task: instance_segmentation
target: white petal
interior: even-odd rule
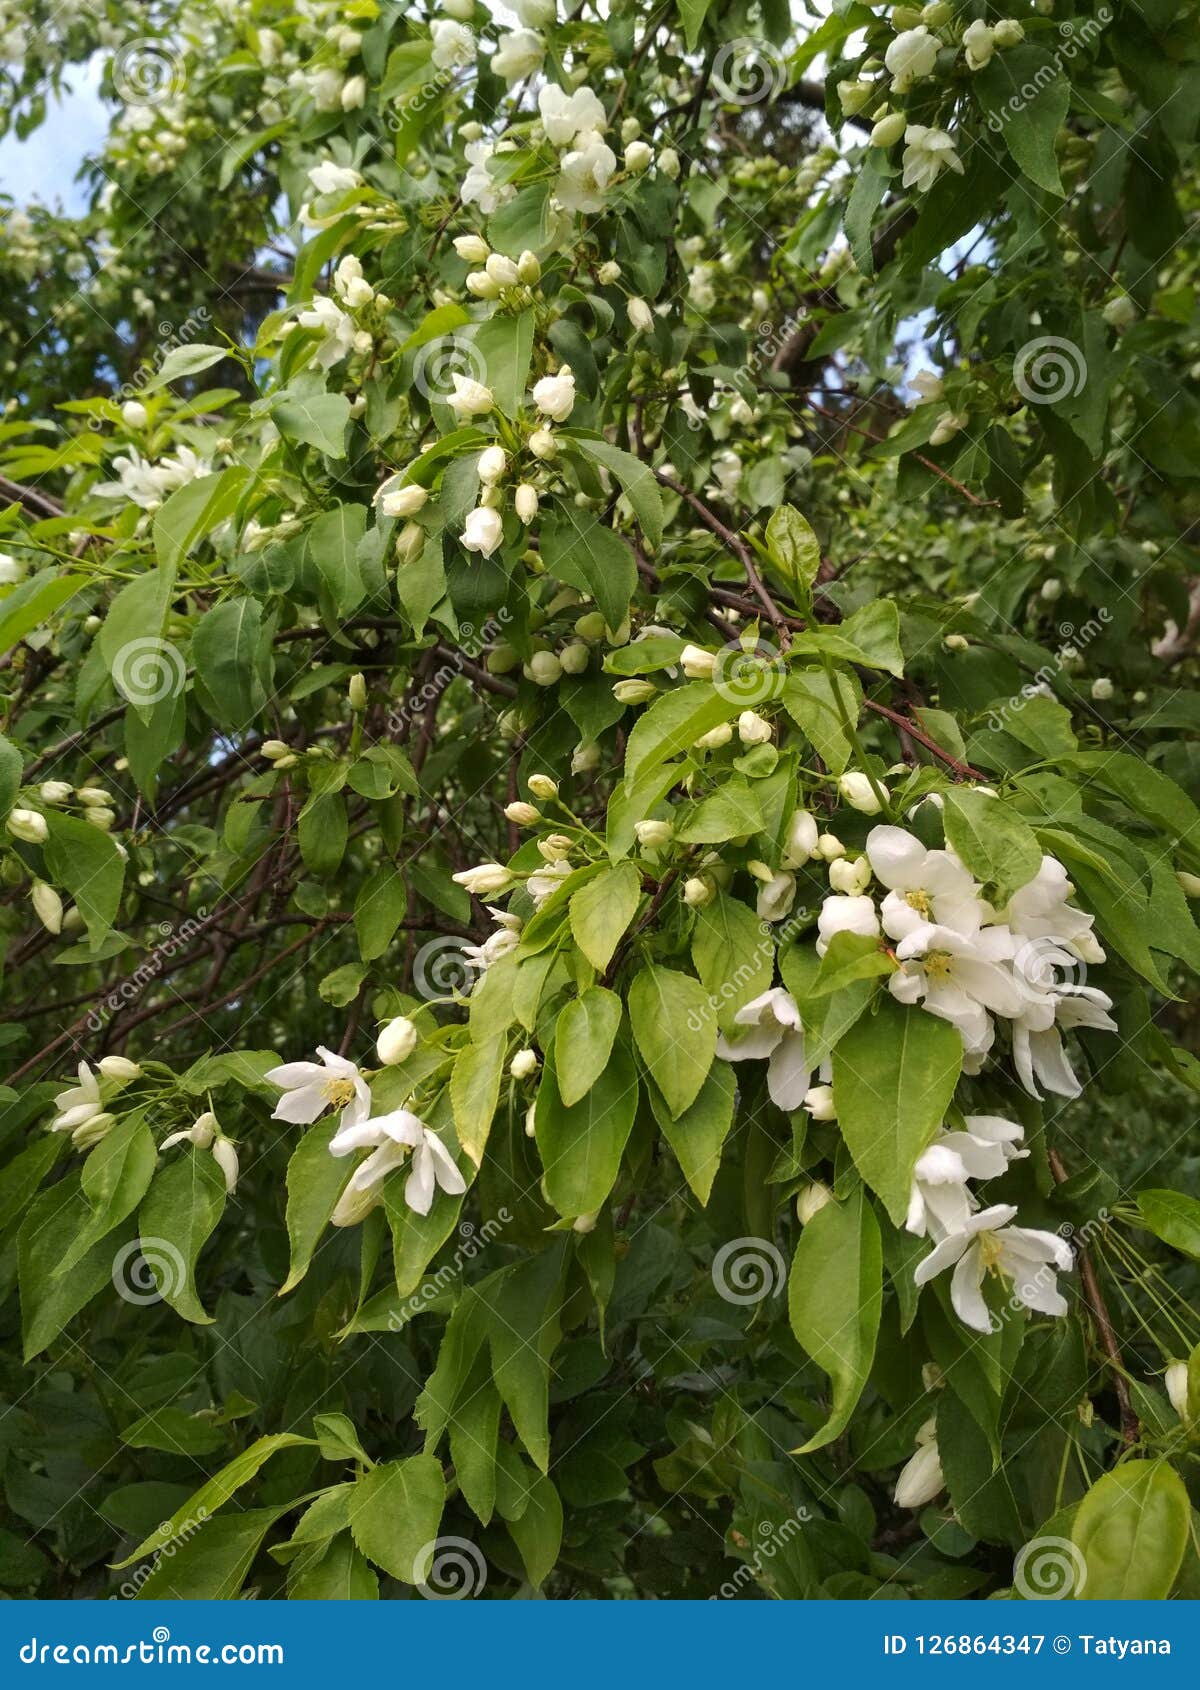
[[[796,1032],[789,1032],[784,1034],[768,1065],[767,1088],[772,1101],[784,1111],[792,1111],[800,1108],[811,1084],[811,1074],[806,1058],[803,1034]]]
[[[992,1319],[982,1295],[983,1266],[979,1249],[976,1245],[963,1255],[955,1269],[951,1284],[951,1303],[960,1319],[968,1326],[983,1333],[991,1333]]]
[[[294,1089],[326,1080],[327,1072],[323,1066],[307,1061],[301,1061],[281,1065],[274,1068],[266,1073],[265,1078],[272,1083],[284,1089]]]
[[[294,1124],[313,1124],[327,1108],[329,1103],[323,1084],[315,1084],[287,1091],[279,1098],[271,1118]]]
[[[435,1191],[435,1171],[433,1154],[423,1142],[413,1153],[412,1170],[405,1186],[405,1201],[413,1211],[424,1216],[429,1213]]]
[[[885,886],[893,890],[910,890],[920,888],[923,884],[922,876],[927,855],[926,848],[916,836],[901,828],[889,825],[880,825],[871,829],[866,841],[866,853],[875,877]]]
[[[972,1243],[971,1230],[965,1229],[962,1233],[954,1234],[938,1243],[928,1256],[919,1263],[914,1271],[914,1281],[919,1287],[959,1260]]]

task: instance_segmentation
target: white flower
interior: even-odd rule
[[[538,513],[539,497],[537,490],[531,483],[525,482],[518,484],[514,492],[514,509],[520,521],[526,525],[534,521]]]
[[[938,417],[928,443],[934,447],[946,444],[967,426],[970,417],[965,413],[954,413],[947,410]],[[947,636],[947,645],[954,649],[949,642],[955,638],[962,639],[962,636]],[[963,639],[961,650],[968,643]]]
[[[919,1287],[952,1265],[951,1302],[957,1314],[968,1327],[986,1334],[993,1330],[993,1322],[982,1293],[983,1278],[989,1274],[1011,1281],[1011,1296],[1023,1306],[1053,1316],[1067,1313],[1067,1303],[1057,1288],[1056,1271],[1070,1271],[1074,1258],[1069,1245],[1055,1233],[1010,1225],[1017,1213],[1015,1205],[992,1206],[969,1218],[962,1229],[939,1242],[915,1269],[914,1280]]]
[[[555,421],[564,422],[570,415],[575,403],[576,393],[573,372],[564,364],[556,375],[543,377],[533,387],[532,396],[537,409]]]
[[[1031,994],[1022,1015],[1013,1022],[1012,1033],[1014,1067],[1023,1086],[1033,1096],[1042,1097],[1038,1083],[1054,1094],[1069,1098],[1078,1097],[1083,1091],[1067,1057],[1059,1029],[1082,1026],[1101,1031],[1118,1031],[1117,1023],[1106,1013],[1112,1006],[1110,998],[1097,988],[1062,984],[1049,993]]]
[[[879,918],[873,900],[866,896],[832,895],[824,899],[818,919],[817,955],[824,956],[832,939],[837,933],[845,931],[876,939],[880,934]]]
[[[507,455],[502,447],[494,445],[484,449],[479,455],[477,462],[477,472],[481,481],[487,484],[492,484],[500,480],[507,466]]]
[[[465,24],[448,19],[434,19],[429,27],[433,43],[432,62],[439,69],[450,70],[473,63],[476,55],[476,41],[473,33]]]
[[[742,478],[744,467],[741,457],[734,450],[726,450],[715,454],[712,463],[712,471],[718,486],[723,494],[728,498],[733,498],[736,494]]]
[[[1022,1158],[1029,1153],[1018,1148],[1024,1129],[999,1117],[966,1116],[967,1132],[943,1132],[917,1159],[905,1229],[918,1236],[931,1236],[935,1241],[962,1230],[970,1216],[980,1206],[967,1187],[968,1179],[984,1180],[1002,1176],[1010,1160]]]
[[[180,1143],[190,1143],[202,1149],[210,1148],[217,1130],[217,1119],[211,1111],[206,1111],[198,1117],[190,1128],[173,1133],[163,1140],[159,1147],[160,1154]]]
[[[46,883],[35,880],[31,893],[31,899],[35,913],[43,926],[52,936],[61,933],[64,910],[61,898],[55,889]]]
[[[98,1079],[85,1060],[80,1061],[77,1070],[78,1084],[57,1094],[53,1101],[58,1114],[51,1124],[51,1130],[71,1132],[101,1115],[103,1110]]]
[[[327,296],[321,296],[314,300],[310,308],[299,313],[297,320],[302,327],[319,331],[324,338],[314,354],[314,361],[319,368],[328,369],[353,351],[356,331],[353,319],[341,310],[335,301]]]
[[[917,927],[897,944],[896,957],[904,966],[889,977],[887,986],[897,1001],[910,1005],[921,1001],[926,1011],[952,1023],[960,1032],[968,1057],[980,1059],[990,1048],[995,1034],[988,1010],[1011,1020],[1022,1013],[1026,1000],[1011,972],[999,965],[1012,959],[1014,939],[1006,926],[989,927],[970,937],[947,927],[928,922]]]
[[[60,805],[69,801],[72,795],[73,790],[70,784],[64,781],[52,780],[41,784],[39,791],[40,796],[44,802],[53,805]]]
[[[137,1062],[119,1055],[111,1055],[101,1058],[97,1065],[100,1074],[123,1084],[141,1077],[143,1070]]]
[[[670,180],[674,180],[678,178],[681,166],[679,156],[675,149],[667,147],[660,149],[657,158],[657,171]]]
[[[737,728],[739,738],[744,745],[750,746],[770,742],[772,735],[771,723],[751,710],[746,710],[741,713],[738,719]]]
[[[570,861],[565,858],[555,861],[549,862],[543,870],[529,876],[525,883],[525,889],[537,909],[553,894],[572,871]]]
[[[684,646],[679,657],[679,662],[685,676],[690,679],[711,679],[716,663],[716,654],[689,643]]]
[[[490,255],[490,247],[483,238],[475,234],[468,234],[454,238],[453,244],[457,255],[468,263],[484,264]]]
[[[952,138],[945,131],[924,125],[909,125],[905,132],[902,185],[906,187],[914,187],[923,192],[931,189],[944,167],[963,175],[963,165],[956,152]]]
[[[132,429],[139,429],[145,427],[148,421],[148,411],[142,403],[136,400],[130,400],[121,405],[121,417],[126,426]]]
[[[553,433],[550,429],[542,427],[532,431],[528,439],[528,447],[533,456],[541,461],[551,460],[557,453],[557,442]]]
[[[1093,934],[1094,917],[1071,905],[1069,901],[1075,890],[1061,861],[1044,854],[1037,875],[1013,895],[1001,918],[1017,936],[1034,940],[1051,939],[1085,962],[1103,962],[1106,955]],[[1036,959],[1053,963],[1053,951],[1039,951]],[[1069,968],[1073,958],[1067,955],[1056,966]],[[1023,956],[1018,951],[1018,968],[1022,968]]]
[[[635,824],[634,832],[639,844],[648,849],[662,848],[671,842],[674,832],[673,824],[668,820],[642,820]]]
[[[730,1062],[768,1058],[767,1084],[768,1094],[778,1107],[786,1111],[799,1110],[810,1087],[811,1072],[807,1063],[800,1016],[794,998],[782,988],[771,988],[738,1011],[733,1018],[736,1025],[750,1030],[733,1041],[720,1034],[717,1043],[717,1055]]]
[[[1188,1394],[1189,1372],[1188,1364],[1183,1361],[1173,1361],[1166,1368],[1164,1382],[1169,1401],[1180,1419],[1186,1423],[1190,1421]]]
[[[419,1037],[417,1028],[408,1017],[401,1015],[390,1020],[381,1030],[377,1039],[376,1050],[381,1065],[390,1066],[404,1062],[416,1047]]]
[[[838,780],[839,793],[844,801],[852,808],[862,813],[870,815],[879,813],[881,806],[877,782],[873,782],[864,772],[850,770],[841,775]]]
[[[935,67],[938,51],[938,41],[923,24],[902,32],[889,44],[884,59],[885,67],[892,74],[894,90],[899,93],[906,92],[914,82],[930,75]]]
[[[582,86],[569,95],[560,86],[549,84],[539,91],[538,106],[547,137],[555,147],[569,146],[579,135],[593,132],[602,133],[606,126],[606,115],[602,103],[590,89]]]
[[[490,388],[471,378],[456,373],[452,377],[454,390],[447,402],[460,421],[491,412],[495,403],[494,394]]]
[[[340,1109],[340,1125],[344,1130],[367,1119],[371,1105],[370,1089],[355,1063],[319,1045],[320,1064],[304,1061],[284,1064],[267,1072],[265,1078],[283,1091],[271,1118],[294,1124],[311,1124],[329,1108]]]
[[[465,945],[462,954],[467,966],[482,973],[493,963],[516,948],[520,942],[522,923],[520,918],[501,909],[488,905],[489,912],[497,922],[497,926],[481,946]]]
[[[982,20],[976,19],[966,29],[963,36],[963,46],[968,67],[973,72],[982,69],[990,62],[995,50],[996,42],[994,29]]]
[[[901,940],[930,921],[967,936],[978,932],[989,909],[980,900],[978,886],[952,850],[927,850],[916,836],[897,826],[876,826],[867,836],[866,851],[873,874],[888,891],[880,909],[883,930],[893,940]]]
[[[852,861],[846,858],[837,859],[829,865],[828,874],[830,887],[835,892],[856,896],[864,893],[871,878],[871,868],[867,857],[860,857]]]
[[[832,1086],[828,1084],[821,1084],[811,1088],[804,1096],[803,1106],[815,1121],[829,1121],[837,1118]]]
[[[377,1191],[385,1177],[411,1154],[411,1171],[404,1190],[405,1203],[417,1214],[428,1215],[437,1186],[450,1195],[460,1195],[467,1189],[465,1180],[440,1139],[411,1111],[400,1109],[338,1132],[330,1144],[331,1153],[340,1157],[368,1147],[373,1152],[355,1170],[346,1189],[360,1196]],[[337,1211],[333,1220],[338,1224]]]
[[[583,214],[599,212],[604,206],[604,193],[617,167],[616,156],[598,131],[590,130],[579,135],[577,146],[562,156],[559,175],[555,187],[555,196],[564,209]]]
[[[26,808],[14,807],[6,819],[6,826],[14,837],[26,843],[35,844],[42,844],[48,838],[48,828],[45,818],[39,812]]]
[[[226,1137],[217,1137],[211,1145],[211,1153],[224,1177],[227,1196],[235,1192],[239,1175],[239,1159],[235,1145]]]
[[[771,877],[769,881],[762,885],[757,898],[756,913],[761,921],[772,923],[782,920],[789,914],[794,904],[796,892],[796,880],[793,873],[782,871]]]
[[[531,28],[543,28],[553,23],[556,18],[556,0],[510,0],[511,9],[515,12],[522,24]]]
[[[375,496],[375,503],[384,517],[409,517],[420,511],[430,497],[426,488],[415,483],[401,484],[397,476],[381,485]]]
[[[308,178],[316,194],[345,193],[361,185],[363,180],[359,172],[351,168],[337,165],[331,160],[325,160],[308,171]]]
[[[685,880],[682,890],[682,898],[685,905],[691,908],[702,908],[711,902],[715,894],[714,884],[708,876],[694,876]]]
[[[464,204],[476,204],[485,216],[489,216],[515,196],[515,184],[497,182],[488,169],[488,165],[496,150],[490,142],[479,140],[467,145],[464,151],[469,168],[460,190],[460,196]]]
[[[340,104],[343,111],[347,112],[364,107],[366,96],[366,81],[364,76],[357,75],[345,80],[340,92]],[[233,1178],[236,1183],[236,1170]],[[227,1172],[227,1182],[229,1177]]]
[[[626,168],[630,173],[639,173],[648,168],[653,158],[652,148],[643,140],[634,140],[624,148],[623,160]]]
[[[916,1452],[900,1471],[892,1498],[897,1506],[912,1509],[921,1508],[934,1499],[946,1486],[936,1439],[936,1420],[931,1417],[916,1434]]]
[[[521,1080],[531,1076],[538,1068],[538,1058],[535,1051],[527,1047],[516,1052],[510,1062],[509,1067],[509,1073],[514,1079]]]
[[[334,292],[351,309],[359,308],[369,303],[374,297],[374,290],[364,277],[361,262],[355,254],[347,254],[341,260],[334,271],[333,284]]]
[[[784,867],[798,866],[816,855],[819,830],[816,820],[810,812],[801,809],[794,812],[789,823],[784,849]]]
[[[499,36],[498,50],[491,58],[491,70],[512,87],[540,69],[545,55],[545,45],[540,35],[531,30],[523,29]]]
[[[498,894],[511,886],[514,878],[510,870],[496,862],[486,862],[455,874],[451,877],[455,883],[465,887],[470,894],[481,897]]]
[[[640,297],[631,297],[627,304],[627,312],[630,324],[635,331],[644,333],[652,330],[654,326],[654,315],[648,303]]]
[[[936,402],[942,398],[944,382],[942,377],[929,370],[920,370],[910,378],[908,385],[915,390],[918,396],[912,405],[918,405]]]

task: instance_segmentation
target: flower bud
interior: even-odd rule
[[[535,773],[529,776],[527,783],[529,791],[535,798],[544,801],[556,798],[558,794],[558,783],[551,777],[543,773]]]
[[[816,845],[816,854],[824,861],[831,862],[845,855],[845,848],[840,840],[833,834],[828,831],[819,835]]]
[[[558,655],[564,674],[575,675],[582,674],[588,667],[590,660],[590,652],[588,647],[583,641],[572,641],[564,645]]]
[[[898,1506],[915,1510],[930,1502],[942,1491],[945,1483],[936,1441],[931,1439],[921,1445],[902,1469],[894,1491],[894,1501]]]
[[[537,428],[530,434],[528,442],[529,449],[534,456],[540,460],[545,461],[553,458],[557,452],[557,443],[551,430],[544,428]]]
[[[401,1015],[390,1020],[381,1030],[377,1038],[376,1053],[381,1065],[386,1067],[398,1064],[406,1059],[416,1047],[419,1037],[417,1028],[408,1017]]]
[[[477,463],[477,472],[481,481],[486,484],[493,484],[503,476],[507,465],[507,455],[501,446],[489,446],[480,453]]]
[[[534,521],[538,512],[539,499],[537,489],[527,481],[517,485],[514,496],[514,507],[519,520],[527,526]]]
[[[98,829],[106,832],[110,831],[116,821],[116,812],[109,808],[99,807],[92,807],[84,810],[83,819]]]
[[[815,1121],[828,1121],[836,1119],[836,1114],[832,1085],[822,1084],[811,1088],[803,1097],[803,1105]]]
[[[376,495],[376,503],[382,515],[386,517],[408,518],[414,515],[423,508],[429,498],[428,489],[418,484],[412,483],[396,486],[386,483]]]
[[[785,844],[784,866],[796,866],[816,855],[819,833],[818,824],[810,812],[801,809],[794,812],[789,823]]]
[[[711,902],[715,894],[714,884],[706,877],[696,876],[685,880],[682,893],[683,901],[688,907],[699,908]]]
[[[580,616],[575,623],[575,633],[585,640],[599,640],[605,636],[606,626],[602,613],[595,611],[591,611]]]
[[[516,800],[506,804],[503,813],[508,820],[518,826],[527,827],[533,826],[542,819],[541,812],[534,806],[524,801]]]
[[[537,1056],[535,1051],[527,1047],[515,1053],[509,1065],[509,1075],[516,1080],[522,1080],[529,1077],[537,1071],[539,1065]]]
[[[1113,681],[1106,677],[1099,677],[1093,681],[1091,688],[1091,698],[1098,702],[1108,702],[1114,697],[1115,689]]]
[[[45,929],[54,936],[61,932],[63,916],[63,904],[58,892],[51,886],[42,882],[34,882],[31,894],[31,899],[35,913]]]
[[[517,262],[517,271],[520,282],[528,286],[533,286],[540,280],[542,271],[540,262],[535,252],[526,248],[521,254]]]
[[[834,1200],[832,1191],[821,1181],[812,1181],[797,1194],[796,1205],[797,1216],[802,1224],[806,1224],[823,1208]]]
[[[261,754],[270,761],[275,762],[282,758],[291,755],[291,749],[286,742],[276,739],[267,739],[261,747]]]
[[[145,406],[137,400],[131,400],[122,405],[121,410],[122,421],[131,429],[141,429],[148,423],[148,413]]]
[[[109,1055],[100,1059],[97,1065],[100,1075],[125,1083],[141,1077],[143,1070],[139,1064],[125,1057],[118,1055]]]
[[[348,683],[347,693],[350,709],[355,713],[362,713],[367,707],[367,689],[364,675],[360,672],[351,676]]]
[[[454,238],[453,244],[456,254],[466,262],[474,264],[485,264],[490,255],[490,248],[487,242],[478,235],[470,234]]]
[[[624,161],[626,169],[632,173],[640,173],[649,167],[653,157],[652,149],[646,142],[639,140],[633,140],[624,149]]]
[[[485,272],[495,282],[503,287],[516,285],[520,281],[517,265],[512,259],[497,253],[491,253],[485,263]]]
[[[525,677],[541,687],[548,687],[557,683],[562,673],[561,663],[554,653],[547,651],[535,652],[522,669]]]
[[[636,823],[634,830],[637,840],[644,848],[651,849],[662,848],[670,843],[674,834],[673,824],[669,821],[649,819]]]
[[[1167,1367],[1164,1381],[1167,1394],[1173,1408],[1181,1420],[1187,1423],[1190,1418],[1188,1411],[1188,1363],[1181,1361],[1173,1361]]]
[[[501,291],[500,284],[484,270],[468,273],[465,279],[465,287],[474,297],[487,300],[498,298]]]
[[[672,148],[660,148],[657,157],[657,170],[670,180],[676,180],[680,173],[680,161],[677,152]]]
[[[750,746],[767,743],[772,739],[772,728],[771,723],[753,711],[745,710],[739,716],[737,725],[739,738],[744,745]]]
[[[547,862],[558,862],[566,859],[574,847],[574,841],[567,835],[560,833],[553,833],[537,841],[537,850]]]
[[[707,750],[714,750],[719,749],[730,743],[733,737],[733,725],[727,722],[719,725],[697,739],[694,743],[695,748]]]
[[[1000,19],[993,28],[995,45],[999,48],[1006,49],[1019,44],[1025,39],[1024,27],[1018,19]],[[949,12],[949,5],[945,8]]]
[[[842,799],[852,808],[864,814],[871,815],[878,814],[882,807],[876,785],[865,773],[851,770],[838,777],[838,786]]]
[[[84,786],[76,789],[75,795],[78,801],[85,806],[106,807],[110,805],[110,796],[104,788],[96,786]]]
[[[53,805],[60,805],[66,803],[72,796],[72,788],[69,783],[57,780],[43,782],[39,789],[40,796],[44,802]]]
[[[638,332],[650,332],[654,326],[654,315],[648,303],[640,297],[631,297],[627,304],[627,312],[630,323],[633,329]]]
[[[882,148],[889,148],[902,138],[908,121],[906,113],[896,112],[880,118],[874,125],[870,133],[869,141],[872,146]]]
[[[397,562],[402,565],[411,564],[419,558],[425,546],[427,538],[425,531],[416,523],[411,521],[406,523],[397,536],[396,543]]]
[[[657,690],[653,683],[643,679],[632,678],[618,681],[612,688],[614,698],[623,705],[643,703],[656,695]]]
[[[690,679],[710,679],[713,675],[717,659],[717,654],[694,645],[686,644],[680,654],[679,662],[685,676]]]
[[[227,1195],[231,1195],[235,1192],[239,1175],[239,1159],[234,1143],[223,1137],[215,1140],[212,1145],[212,1155],[224,1176]]]
[[[1189,897],[1200,897],[1200,876],[1184,871],[1177,871],[1176,876],[1177,881],[1185,895]]]
[[[597,280],[601,286],[608,286],[617,282],[621,275],[621,267],[616,261],[606,261],[600,265],[597,271]]]
[[[834,892],[855,896],[862,894],[871,880],[871,866],[865,855],[853,860],[843,857],[834,860],[829,866],[828,875],[830,887]]]
[[[44,817],[37,811],[19,807],[12,810],[6,820],[7,829],[18,839],[29,844],[41,844],[46,840],[48,833],[47,824]]]

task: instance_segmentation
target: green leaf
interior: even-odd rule
[[[338,504],[323,512],[312,525],[307,538],[307,555],[334,603],[339,615],[345,616],[359,606],[366,592],[357,556],[358,547],[365,531],[366,507],[356,504]]]
[[[403,876],[391,862],[379,863],[359,887],[354,906],[354,924],[360,955],[364,962],[374,961],[386,952],[407,909],[407,894]]]
[[[440,1462],[431,1456],[417,1455],[378,1466],[358,1481],[350,1501],[350,1525],[355,1543],[365,1556],[397,1580],[411,1585],[424,1582],[429,1571],[428,1560],[439,1529],[447,1492]]]
[[[572,1217],[596,1212],[613,1188],[636,1113],[638,1081],[633,1058],[621,1042],[615,1043],[608,1066],[580,1101],[568,1107],[559,1092],[554,1062],[548,1054],[535,1107],[535,1135],[545,1171],[544,1178],[548,1199],[560,1215]]]
[[[260,1438],[241,1452],[196,1490],[172,1515],[141,1541],[129,1555],[113,1564],[117,1571],[158,1552],[186,1533],[184,1529],[214,1514],[257,1474],[266,1461],[279,1450],[303,1446],[314,1447],[314,1440],[297,1434],[279,1433]]]
[[[329,1151],[329,1145],[338,1128],[335,1120],[311,1126],[291,1154],[286,1173],[287,1198],[286,1221],[290,1250],[288,1275],[277,1295],[284,1296],[304,1279],[316,1248],[353,1171],[353,1157],[334,1158]]]
[[[833,935],[810,989],[812,997],[822,997],[842,990],[862,980],[869,980],[895,972],[896,965],[888,955],[879,939],[844,931]]]
[[[1200,1201],[1190,1196],[1167,1189],[1140,1190],[1135,1196],[1143,1226],[1173,1249],[1200,1261]]]
[[[58,1278],[55,1273],[65,1243],[87,1224],[93,1214],[76,1177],[71,1176],[36,1196],[20,1229],[17,1241],[19,1287],[25,1361],[29,1361],[46,1349],[68,1323],[106,1284],[110,1288],[118,1247],[111,1239],[100,1239],[68,1275]]]
[[[705,19],[713,0],[677,0],[677,10],[684,31],[685,41],[689,51],[695,50]]]
[[[173,347],[167,352],[154,375],[142,385],[141,392],[146,393],[157,391],[174,381],[206,370],[232,354],[228,347],[194,343]]]
[[[305,865],[319,879],[333,874],[341,864],[348,836],[348,823],[345,802],[340,792],[329,791],[311,795],[300,814],[297,830],[301,854]]]
[[[1002,909],[1012,895],[1036,876],[1041,866],[1042,850],[1031,828],[1019,814],[1001,800],[970,788],[958,787],[946,792],[943,816],[947,844],[955,850],[971,873],[985,886],[997,907]]]
[[[483,380],[493,393],[497,408],[509,419],[517,418],[524,400],[532,355],[534,312],[528,310],[515,315],[494,315],[481,324],[474,336],[475,349],[482,357],[485,367]]]
[[[885,994],[876,1014],[857,1020],[833,1051],[833,1089],[839,1129],[862,1177],[881,1198],[893,1223],[902,1225],[908,1209],[914,1165],[941,1125],[958,1081],[962,1062],[962,1040],[957,1028],[919,1008],[899,1005]]]
[[[837,626],[794,636],[792,650],[797,655],[822,654],[841,662],[861,664],[871,668],[884,670],[898,677],[904,674],[904,661],[899,639],[899,614],[894,601],[879,598],[867,604]]]
[[[691,945],[692,960],[702,984],[713,1001],[719,1030],[731,1031],[737,1011],[771,987],[776,942],[769,929],[746,904],[719,890],[710,903],[697,910]]]
[[[357,997],[367,972],[365,965],[357,962],[350,962],[333,969],[318,982],[317,991],[323,1000],[335,1007],[344,1007]]]
[[[158,1559],[148,1577],[139,1585],[134,1599],[144,1601],[179,1600],[232,1600],[237,1596],[269,1530],[291,1504],[286,1504],[207,1519],[199,1515],[200,1525],[193,1520],[183,1542]]]
[[[639,873],[632,863],[619,863],[590,879],[570,897],[569,918],[573,937],[593,967],[602,972],[606,969],[637,909],[641,894]]]
[[[530,1583],[536,1588],[540,1587],[553,1569],[560,1551],[563,1526],[563,1512],[558,1490],[550,1478],[539,1475],[530,1487],[528,1505],[518,1519],[509,1521],[507,1528],[517,1546]]]
[[[631,732],[626,749],[625,778],[627,788],[639,783],[656,768],[688,750],[700,736],[739,714],[742,707],[729,688],[719,693],[708,681],[695,681],[662,694],[641,714]]]
[[[88,577],[80,574],[63,574],[55,569],[47,569],[27,577],[4,595],[0,602],[0,654],[6,653],[29,633],[36,629],[88,582]]]
[[[86,924],[92,948],[96,948],[115,924],[124,883],[125,861],[109,834],[78,817],[51,810],[47,815],[48,835],[45,847],[47,867],[53,880],[64,887],[73,897]]]
[[[650,1101],[657,1122],[678,1162],[688,1184],[702,1205],[707,1205],[719,1166],[724,1143],[732,1126],[737,1093],[736,1075],[732,1063],[715,1062],[694,1102],[677,1116],[673,1116],[656,1089],[650,1090]]]
[[[174,591],[175,565],[149,571],[123,586],[111,603],[98,637],[99,648],[118,693],[128,701],[144,723],[149,723],[165,700],[182,694],[186,678],[186,665],[180,650],[164,637]]]
[[[782,577],[799,590],[801,603],[807,600],[821,563],[820,543],[806,518],[791,505],[782,505],[772,513],[766,527],[766,544],[772,560]]]
[[[1067,114],[1071,85],[1056,56],[1030,42],[995,54],[989,64],[971,80],[990,127],[998,129],[1014,162],[1034,184],[1060,196],[1063,192],[1057,164],[1055,142]]]
[[[623,1012],[621,1000],[616,994],[599,985],[591,985],[578,997],[570,1001],[558,1017],[555,1029],[555,1067],[561,1100],[568,1107],[580,1102],[607,1066]]]
[[[786,709],[812,744],[818,755],[834,775],[843,773],[854,755],[854,746],[844,723],[856,724],[862,705],[862,690],[852,671],[838,669],[831,677],[824,670],[806,669],[789,674],[783,688],[783,702]]]
[[[324,1600],[346,1601],[377,1600],[379,1595],[378,1578],[359,1551],[348,1532],[340,1532],[333,1537],[315,1560],[298,1560],[289,1571],[287,1594],[290,1601]]]
[[[14,803],[20,786],[23,767],[22,755],[15,745],[4,736],[0,736],[0,820],[6,818]]]
[[[566,503],[540,530],[540,551],[548,573],[592,596],[609,627],[616,630],[624,620],[637,585],[637,570],[633,552],[627,543],[610,528],[604,526],[594,514]]]
[[[198,674],[215,708],[218,723],[241,732],[251,726],[267,698],[262,676],[263,650],[262,610],[256,598],[245,596],[221,601],[206,612],[194,629],[191,654]]]
[[[642,968],[633,980],[628,993],[630,1021],[637,1046],[673,1117],[677,1117],[695,1101],[714,1061],[717,1033],[716,1016],[709,1003],[709,996],[700,982],[676,970],[652,965]]]
[[[803,1228],[790,1271],[788,1293],[789,1322],[800,1347],[831,1377],[832,1391],[829,1418],[795,1453],[803,1454],[830,1444],[846,1427],[870,1374],[878,1334],[882,1304],[882,1251],[878,1223],[861,1187],[843,1202],[826,1204]]]
[[[194,1278],[198,1253],[217,1225],[227,1201],[223,1176],[209,1150],[188,1146],[157,1173],[139,1210],[138,1223],[142,1252],[162,1296],[183,1318],[197,1324],[212,1324],[200,1301]]]
[[[579,450],[611,471],[620,484],[651,548],[656,550],[662,543],[664,517],[662,496],[656,479],[650,468],[639,459],[606,441],[573,435],[573,443]]]
[[[492,1124],[498,1105],[506,1054],[506,1038],[502,1035],[463,1047],[455,1059],[450,1082],[450,1094],[457,1137],[463,1150],[477,1168],[481,1166]]]
[[[69,1241],[65,1241],[62,1256],[54,1271],[60,1276],[74,1269],[84,1256],[132,1213],[143,1197],[153,1175],[157,1157],[156,1146],[141,1110],[118,1121],[108,1134],[90,1151],[81,1173],[81,1187],[92,1211],[89,1219]]]
[[[1083,1555],[1087,1573],[1074,1595],[1084,1600],[1165,1600],[1170,1594],[1188,1542],[1191,1510],[1187,1490],[1175,1470],[1163,1460],[1131,1459],[1102,1475],[1090,1488],[1078,1506],[1071,1532],[1072,1541]]]
[[[169,495],[154,516],[152,530],[156,554],[162,570],[172,572],[197,543],[232,513],[250,471],[242,465],[232,465],[220,471],[184,484]]]
[[[271,416],[282,437],[312,446],[331,459],[345,458],[345,432],[350,416],[350,403],[344,394],[326,392],[304,393],[285,390],[271,406]]]

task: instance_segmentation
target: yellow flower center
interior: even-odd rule
[[[932,901],[929,894],[921,889],[913,889],[904,894],[905,901],[911,908],[924,917],[928,918],[932,908]]]
[[[330,1078],[323,1083],[323,1092],[332,1108],[342,1108],[351,1102],[356,1093],[353,1078],[339,1076]]]
[[[950,980],[954,959],[949,953],[937,952],[928,954],[923,960],[923,967],[927,980],[943,983]]]
[[[995,1234],[991,1232],[982,1232],[978,1238],[980,1258],[984,1271],[991,1275],[1004,1276],[1004,1271],[1001,1258],[1002,1254],[1001,1245]]]

